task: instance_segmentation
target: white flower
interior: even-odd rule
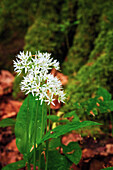
[[[16,61],[12,61],[14,62],[15,71],[19,74],[20,74],[23,72],[24,72],[26,76],[24,76],[22,81],[21,84],[21,90],[25,92],[26,94],[31,93],[32,93],[33,96],[35,96],[36,100],[41,100],[41,105],[43,101],[48,103],[48,106],[51,102],[54,106],[55,105],[53,101],[58,97],[58,102],[63,102],[64,104],[65,96],[65,95],[62,89],[62,85],[59,79],[58,79],[48,72],[53,67],[59,70],[59,62],[56,60],[53,61],[53,58],[49,58],[51,54],[47,53],[41,53],[38,51],[39,52],[35,54],[34,57],[31,54],[31,52],[26,52],[26,55],[24,52],[20,52],[20,53],[17,57]]]
[[[57,70],[59,70],[60,69],[59,64],[60,63],[56,61],[58,60],[54,60],[53,63],[54,68]]]
[[[50,97],[49,97],[45,100],[44,101],[48,103],[49,106],[51,103],[55,106],[54,102],[52,102],[56,99],[53,98],[53,92]]]
[[[22,69],[25,68],[25,72],[26,74],[29,69],[31,64],[31,61],[29,61],[25,59],[25,60],[21,62],[22,66],[21,67]]]
[[[59,91],[58,96],[59,94],[58,98],[58,102],[63,102],[63,104],[65,99],[66,99],[65,95],[63,91]]]

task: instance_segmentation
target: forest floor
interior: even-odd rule
[[[102,168],[113,166],[113,137],[110,135],[106,136],[104,133],[97,138],[95,139],[89,136],[85,137],[81,137],[81,135],[73,131],[73,132],[67,135],[63,136],[62,140],[63,144],[67,145],[70,142],[74,141],[78,141],[82,149],[82,157],[80,162],[77,166],[73,164],[71,168],[69,169],[80,170],[99,170]],[[12,84],[13,86],[14,77],[10,72],[3,70],[2,70],[0,74],[0,120],[7,118],[16,118],[16,116],[22,103],[22,102],[13,99],[12,94]],[[0,169],[6,165],[20,160],[22,159],[22,155],[18,150],[16,146],[16,144],[14,132],[14,128],[12,127],[7,127],[5,128],[0,128]]]

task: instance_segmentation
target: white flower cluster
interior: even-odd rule
[[[53,61],[53,58],[49,58],[51,54],[47,53],[41,53],[38,51],[39,52],[34,55],[32,55],[31,52],[26,52],[26,54],[23,53],[25,52],[20,52],[19,56],[18,54],[15,62],[13,60],[15,69],[13,70],[15,71],[19,74],[18,75],[22,73],[23,71],[25,74],[25,75],[21,83],[21,90],[25,92],[27,93],[25,94],[32,93],[32,95],[36,97],[36,100],[41,100],[41,105],[43,101],[48,103],[48,106],[51,102],[54,106],[55,105],[53,101],[58,98],[58,102],[63,102],[64,104],[65,96],[65,95],[62,89],[62,85],[60,81],[50,73],[49,72],[53,67],[57,70],[59,70],[59,62],[56,60]]]

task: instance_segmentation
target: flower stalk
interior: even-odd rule
[[[43,132],[44,122],[44,104],[43,102],[42,109],[42,118],[41,127],[41,131],[40,138],[44,137],[43,136]],[[41,169],[41,157],[42,147],[42,143],[39,148],[39,170]]]
[[[47,170],[48,164],[48,157],[49,145],[49,140],[47,140],[46,143],[46,161],[45,170]],[[48,132],[50,129],[50,106],[49,109],[49,123]],[[46,128],[46,134],[47,132],[47,126]]]
[[[34,129],[34,159],[33,164],[34,162],[34,170],[36,170],[36,140],[37,128],[37,124],[38,110],[38,106],[39,102],[37,102],[36,116],[35,120]]]

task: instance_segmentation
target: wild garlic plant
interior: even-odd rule
[[[89,126],[96,125],[100,125],[99,123],[91,121],[81,121],[77,115],[75,110],[64,114],[61,121],[59,116],[54,115],[50,115],[50,104],[54,105],[56,98],[60,102],[65,102],[66,97],[61,84],[60,80],[53,76],[50,71],[53,67],[57,70],[60,69],[58,60],[53,60],[48,53],[40,53],[39,51],[34,55],[32,55],[31,52],[21,52],[17,56],[14,62],[14,69],[17,75],[24,75],[20,85],[22,91],[24,91],[27,96],[23,102],[22,106],[21,106],[16,118],[16,121],[8,119],[2,121],[1,123],[2,125],[4,121],[6,126],[7,122],[9,126],[15,122],[15,128],[16,144],[19,150],[23,155],[23,160],[18,161],[14,163],[9,164],[2,169],[4,170],[15,169],[19,169],[27,166],[27,169],[30,170],[32,164],[34,169],[35,170],[38,165],[38,170],[42,169],[43,170],[63,169],[68,170],[73,163],[77,165],[81,158],[82,152],[80,147],[77,142],[71,142],[66,146],[62,144],[62,136],[72,131],[73,130],[77,130]],[[51,129],[50,126],[50,120],[53,122],[63,123]],[[75,103],[75,104],[80,111],[82,105]],[[91,109],[92,103],[88,102],[89,107],[86,107]],[[68,118],[73,116],[74,117],[71,122]],[[49,115],[47,115],[47,107],[49,107]],[[60,148],[64,149],[63,150],[63,154],[60,153]],[[59,150],[55,148],[59,148]],[[95,102],[94,105],[95,108]]]
[[[34,142],[32,148],[30,149],[30,153],[34,148],[34,163],[33,161],[34,166],[34,170],[36,169],[36,151],[37,145],[36,141],[37,137],[37,133],[41,132],[40,137],[41,138],[43,137],[44,131],[44,126],[46,129],[46,134],[47,132],[47,122],[44,122],[44,115],[43,111],[46,106],[44,103],[47,103],[48,105],[52,104],[55,105],[53,101],[57,99],[59,103],[62,102],[64,103],[66,98],[60,80],[56,77],[53,76],[50,72],[51,69],[54,68],[58,71],[60,69],[58,60],[53,60],[53,58],[49,58],[51,54],[47,53],[42,53],[38,51],[35,55],[32,55],[31,52],[21,52],[17,55],[16,60],[17,61],[13,61],[14,63],[14,71],[19,75],[22,73],[24,73],[23,79],[20,85],[21,89],[25,94],[29,94],[30,93],[34,99],[39,101],[36,111],[35,119],[34,124]],[[40,106],[42,112],[41,123],[40,132],[36,129],[37,127],[38,114],[38,110]],[[48,158],[48,153],[49,143],[47,140],[46,145],[46,164],[45,169],[47,170]],[[41,154],[42,148],[40,145],[39,154],[39,164],[38,166],[40,170],[41,164]],[[26,145],[28,145],[31,140],[29,137],[29,131],[28,129],[27,136]],[[28,169],[30,169],[29,160],[28,162]],[[50,129],[50,118],[49,120],[49,131]],[[29,129],[30,124],[26,126]],[[50,107],[49,109],[49,117],[50,115]],[[29,109],[29,105],[27,109],[28,111]],[[47,114],[47,113],[48,112],[44,113]],[[46,123],[46,128],[45,126]]]

